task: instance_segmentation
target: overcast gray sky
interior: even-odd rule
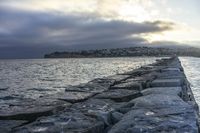
[[[46,53],[55,51],[76,50],[85,49],[106,48],[125,47],[145,45],[164,44],[163,42],[182,45],[189,44],[198,46],[200,35],[200,25],[199,10],[200,0],[65,0],[6,0],[0,0],[0,58],[34,58],[41,57]]]

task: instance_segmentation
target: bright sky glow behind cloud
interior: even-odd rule
[[[198,12],[200,11],[199,7],[200,3],[198,0],[66,0],[68,1],[62,0],[44,0],[40,1],[34,0],[21,0],[20,2],[16,0],[4,0],[0,4],[6,7],[17,8],[27,10],[39,11],[50,12],[59,13],[57,12],[66,13],[74,13],[72,14],[81,13],[93,13],[102,17],[106,19],[122,19],[128,21],[140,22],[145,21],[162,20],[173,21],[183,27],[178,28],[173,31],[157,35],[148,35],[147,38],[152,41],[157,40],[188,41],[197,40],[199,39],[200,28],[199,24],[200,20]]]

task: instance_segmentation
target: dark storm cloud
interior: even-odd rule
[[[95,14],[65,14],[57,12],[38,12],[28,11],[13,9],[8,9],[1,7],[0,10],[0,57],[4,57],[8,54],[14,54],[9,56],[14,56],[20,53],[23,57],[23,52],[29,52],[28,57],[35,57],[38,53],[43,54],[44,52],[58,50],[67,50],[68,47],[73,49],[80,48],[99,48],[131,46],[135,44],[141,44],[146,42],[146,40],[138,36],[143,33],[149,33],[160,32],[172,29],[174,24],[169,22],[158,21],[152,22],[145,22],[141,23],[122,21],[124,20],[106,20],[99,17],[95,16]]]

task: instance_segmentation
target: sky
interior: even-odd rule
[[[44,54],[56,51],[62,51],[77,50],[128,47],[141,46],[163,46],[167,45],[184,46],[190,45],[200,47],[200,13],[200,0],[0,0],[0,58],[36,58],[43,57]]]

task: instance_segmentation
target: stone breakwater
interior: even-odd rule
[[[198,106],[195,101],[190,85],[185,76],[184,71],[178,58],[175,57],[158,60],[154,63],[126,73],[111,76],[99,79],[95,79],[85,84],[81,84],[77,86],[72,86],[66,87],[65,93],[59,93],[55,95],[39,99],[35,101],[27,101],[21,106],[15,104],[11,106],[0,109],[0,132],[4,133],[8,132],[19,133],[143,133],[168,132],[181,133],[185,132],[192,133],[199,133],[199,113]]]

